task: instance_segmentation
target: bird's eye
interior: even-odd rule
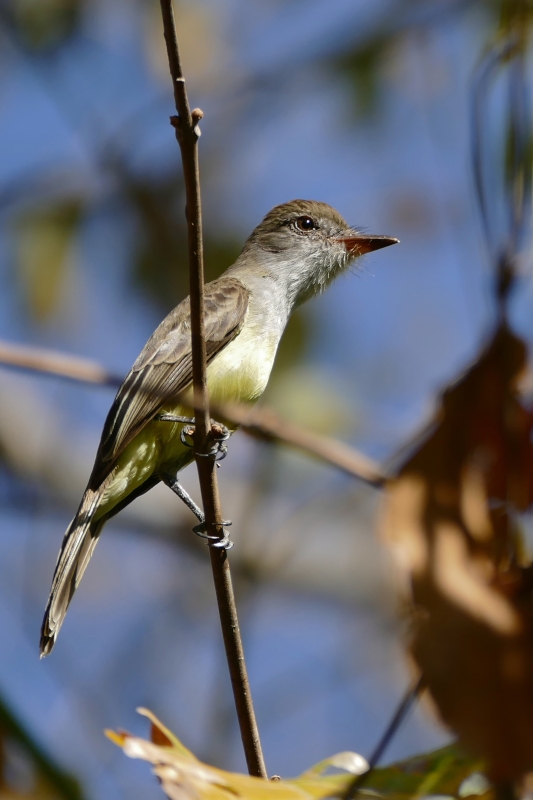
[[[304,231],[309,231],[317,228],[317,226],[312,218],[308,216],[300,216],[294,221],[298,229]]]

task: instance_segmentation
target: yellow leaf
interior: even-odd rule
[[[208,800],[234,800],[241,797],[250,800],[313,800],[323,797],[341,797],[352,779],[351,775],[364,773],[368,766],[365,760],[356,753],[344,752],[326,759],[296,779],[269,781],[259,778],[225,771],[202,763],[150,712],[140,708],[140,713],[149,718],[156,732],[151,739],[166,741],[165,746],[126,734],[106,731],[106,735],[130,757],[145,760],[153,765],[153,772],[160,779],[163,790],[171,800],[183,800],[202,797]],[[332,767],[346,770],[349,774],[328,776],[324,775],[325,770]]]

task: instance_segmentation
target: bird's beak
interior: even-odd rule
[[[400,242],[398,239],[386,236],[356,235],[340,236],[338,240],[343,243],[348,253],[355,256],[365,254]]]

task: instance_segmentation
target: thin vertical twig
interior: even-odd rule
[[[505,37],[491,47],[474,74],[471,103],[471,153],[476,196],[490,258],[495,270],[495,295],[500,321],[506,318],[506,303],[516,276],[517,257],[529,232],[532,187],[531,172],[530,124],[531,114],[526,76],[527,20],[524,6],[520,1],[511,11],[511,16],[504,22]],[[507,93],[505,147],[502,157],[500,188],[504,194],[506,217],[503,221],[494,200],[495,193],[493,168],[494,160],[487,145],[491,132],[489,113],[491,97],[496,81],[504,77]]]
[[[412,707],[426,686],[423,676],[419,676],[417,680],[407,690],[368,761],[368,769],[360,775],[357,775],[348,787],[341,800],[353,800],[356,796],[358,792],[364,785],[379,762],[392,739],[407,716]]]
[[[198,109],[190,110],[180,58],[171,0],[160,0],[169,64],[178,116],[171,119],[181,151],[186,195],[186,211],[188,234],[192,355],[195,427],[194,439],[196,460],[207,529],[210,533],[214,530],[221,538],[224,534],[214,459],[201,456],[208,453],[211,430],[206,374],[206,357],[204,323],[204,291],[202,221],[198,154],[199,122],[204,114]],[[210,547],[209,551],[224,642],[240,729],[248,768],[251,775],[267,777],[251,695],[240,633],[227,551],[223,549]]]

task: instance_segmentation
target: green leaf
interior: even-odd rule
[[[456,797],[465,797],[460,793],[461,787],[473,774],[483,773],[483,762],[465,754],[455,743],[433,752],[410,758],[383,768],[375,769],[363,783],[364,789],[376,792],[382,797],[392,800],[404,800],[432,795]]]

